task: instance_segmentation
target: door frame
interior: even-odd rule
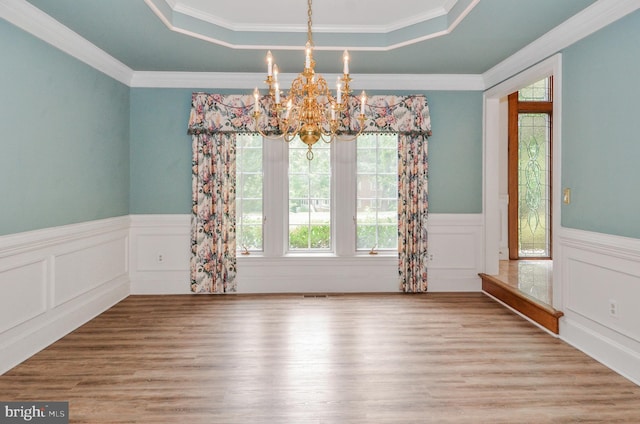
[[[502,126],[507,125],[507,115],[503,116],[500,109],[501,99],[506,98],[509,94],[550,75],[554,75],[553,112],[553,124],[552,137],[554,141],[554,154],[552,160],[552,186],[555,187],[552,200],[552,228],[557,229],[552,234],[552,251],[558,252],[561,217],[561,174],[562,74],[562,55],[558,53],[485,91],[483,98],[483,119],[484,123],[483,146],[483,204],[484,226],[484,272],[491,275],[498,273],[501,220],[499,199],[500,133]],[[561,264],[554,261],[553,274],[553,297],[552,306],[557,309],[562,306],[561,273]]]

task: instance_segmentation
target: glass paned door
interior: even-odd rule
[[[549,115],[543,114],[520,113],[518,119],[519,136],[518,161],[518,236],[519,257],[550,257],[550,239],[549,235],[550,213],[550,122]]]

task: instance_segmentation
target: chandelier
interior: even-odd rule
[[[281,93],[278,78],[279,71],[270,50],[267,54],[267,83],[271,109],[266,111],[282,134],[276,137],[267,136],[259,124],[261,113],[259,106],[260,93],[257,86],[254,91],[255,100],[253,114],[257,130],[264,138],[282,138],[288,143],[298,136],[309,148],[306,154],[308,161],[313,159],[312,146],[321,139],[328,144],[337,137],[341,122],[348,117],[349,99],[350,95],[349,54],[345,49],[343,56],[343,75],[337,79],[335,98],[332,94],[324,77],[314,74],[315,62],[313,58],[312,17],[312,0],[308,0],[307,42],[305,48],[305,63],[304,70],[293,81],[287,95]],[[364,128],[366,97],[364,90],[360,98],[360,112],[357,117],[359,124],[359,132],[349,140],[355,140]]]

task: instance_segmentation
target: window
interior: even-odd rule
[[[309,251],[329,251],[331,247],[331,153],[330,145],[320,141],[313,146],[314,160],[308,160],[306,155],[309,148],[297,138],[289,144],[288,167],[289,204],[288,223],[289,250],[296,251],[304,250]]]
[[[320,141],[313,146],[314,158],[310,161],[306,158],[307,146],[296,138],[288,144],[280,140],[264,140],[259,136],[239,134],[237,139],[236,160],[237,189],[236,193],[237,211],[237,250],[256,252],[266,256],[275,257],[291,254],[332,254],[338,256],[351,256],[368,252],[374,247],[382,253],[397,251],[397,202],[398,145],[397,136],[392,134],[368,134],[360,136],[356,142],[340,141],[329,144]]]
[[[258,251],[263,251],[263,162],[262,137],[248,134],[238,134],[236,144],[236,233],[238,249]]]
[[[397,156],[397,135],[367,134],[357,138],[357,195],[356,246],[358,250],[371,249],[377,246],[378,249],[397,249],[397,224],[398,216],[397,193]]]

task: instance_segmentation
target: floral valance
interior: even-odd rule
[[[254,106],[254,97],[250,95],[226,95],[197,92],[192,95],[192,107],[188,130],[188,134],[211,134],[219,132],[245,132],[252,133],[256,132],[255,123],[252,114]],[[413,96],[373,96],[368,98],[365,112],[366,118],[364,132],[369,132],[431,135],[431,124],[429,110],[426,97],[422,95]],[[360,113],[359,98],[350,95],[348,112],[342,121],[341,133],[348,134],[356,134],[359,130],[357,119],[349,119]],[[260,125],[265,133],[275,134],[279,132],[274,119],[269,119],[265,112],[270,109],[270,98],[264,95],[260,100],[260,107],[262,114]]]

